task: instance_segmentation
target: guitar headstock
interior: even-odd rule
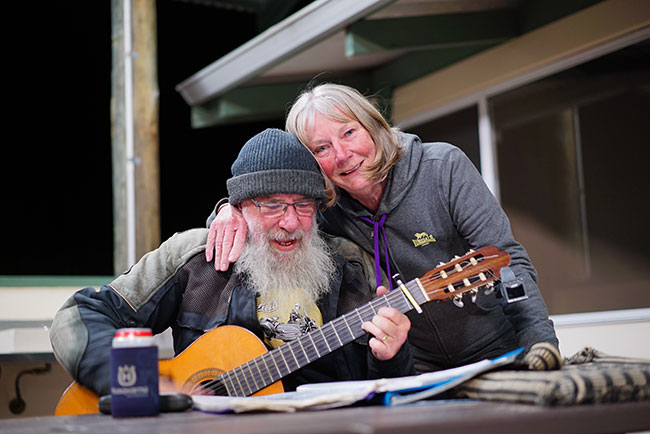
[[[500,270],[511,262],[509,254],[492,246],[487,246],[475,251],[470,251],[462,257],[458,257],[447,263],[441,264],[420,278],[420,282],[431,300],[444,300],[452,298],[455,304],[462,308],[462,295],[467,292],[471,293],[474,298],[481,287],[492,288],[496,282],[500,280]]]

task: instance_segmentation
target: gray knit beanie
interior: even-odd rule
[[[267,129],[251,138],[242,148],[231,168],[232,176],[227,182],[229,201],[232,205],[240,204],[244,200],[259,196],[275,194],[300,194],[325,201],[326,197],[324,182],[320,169],[315,159],[294,135],[278,129]]]

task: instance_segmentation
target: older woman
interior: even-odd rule
[[[329,207],[322,214],[321,228],[328,233],[349,238],[375,257],[377,282],[391,287],[391,282],[381,280],[380,265],[388,276],[399,273],[403,282],[421,276],[441,262],[445,262],[474,248],[493,244],[511,255],[511,267],[517,278],[522,279],[529,299],[511,304],[491,296],[480,295],[476,301],[459,308],[452,303],[428,303],[422,306],[424,312],[409,314],[412,324],[409,336],[417,371],[424,372],[452,367],[499,355],[521,346],[528,348],[539,342],[547,342],[557,347],[558,341],[536,282],[536,272],[524,248],[514,240],[508,218],[470,161],[458,148],[446,143],[422,143],[418,137],[392,129],[372,103],[354,89],[336,84],[322,84],[298,96],[287,117],[286,129],[297,136],[312,153],[329,181],[328,194]],[[215,267],[223,269],[238,256],[246,231],[238,212],[226,206],[212,225],[212,242],[216,242]],[[206,257],[211,261],[213,249],[209,248]]]

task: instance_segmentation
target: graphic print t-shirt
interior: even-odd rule
[[[276,348],[301,336],[321,326],[322,324],[322,316],[320,311],[313,301],[306,305],[297,298],[298,297],[285,299],[284,303],[280,303],[275,300],[265,300],[258,297],[257,302],[257,313],[258,319],[263,330],[266,344],[272,348]]]

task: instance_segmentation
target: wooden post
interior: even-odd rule
[[[124,19],[125,0],[112,0],[112,94],[111,101],[114,219],[114,270],[117,275],[124,271],[145,253],[157,247],[160,243],[158,113],[159,92],[157,79],[155,0],[128,0],[131,29],[126,29]],[[131,34],[131,53],[125,53],[125,39]],[[125,62],[129,62],[132,75],[126,76]],[[124,92],[129,80],[132,92]]]

